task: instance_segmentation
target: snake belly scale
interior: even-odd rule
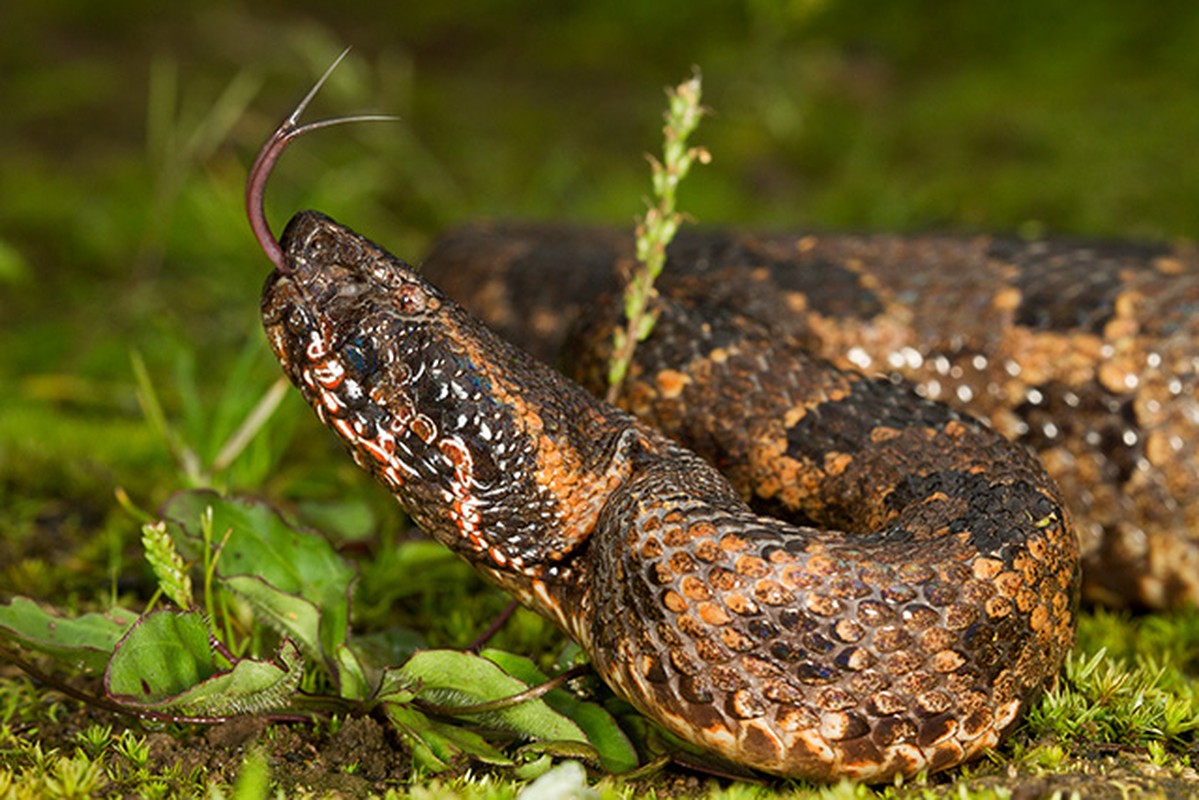
[[[846,371],[780,342],[731,309],[709,317],[692,297],[663,302],[658,332],[642,356],[677,364],[663,391],[681,397],[695,387],[717,405],[682,425],[751,457],[749,470],[792,496],[800,513],[794,522],[760,515],[709,462],[504,341],[405,263],[362,236],[316,212],[300,212],[265,249],[276,265],[263,290],[262,316],[269,341],[287,375],[356,461],[388,488],[421,527],[580,643],[609,687],[665,728],[715,754],[777,775],[878,780],[956,765],[995,745],[1035,694],[1053,680],[1072,641],[1080,573],[1076,540],[1057,488],[1033,456],[981,423],[891,382]],[[255,231],[270,234],[261,211],[262,191],[274,160],[294,135],[297,111],[264,148],[246,194]],[[722,423],[700,433],[704,419]]]

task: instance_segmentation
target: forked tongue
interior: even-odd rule
[[[260,150],[248,174],[245,197],[247,214],[252,232],[266,255],[280,272],[289,272],[281,246],[273,234],[265,215],[264,202],[266,184],[276,162],[291,141],[308,132],[345,123],[372,121],[393,121],[399,118],[389,115],[368,114],[334,118],[298,125],[299,118],[331,74],[350,51],[347,47],[332,63],[291,113],[280,125]]]

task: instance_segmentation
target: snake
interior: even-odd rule
[[[357,232],[314,210],[296,213],[276,241],[262,209],[267,178],[289,141],[328,122],[297,124],[318,83],[262,148],[246,182],[250,226],[274,267],[263,288],[261,314],[266,336],[285,374],[358,465],[392,493],[416,524],[526,606],[548,618],[587,652],[597,674],[615,693],[664,729],[712,755],[773,775],[817,780],[880,781],[953,767],[996,745],[1037,695],[1053,683],[1073,642],[1081,577],[1078,539],[1060,489],[1033,453],[977,419],[881,375],[839,367],[754,315],[748,285],[699,281],[657,298],[655,334],[639,347],[631,388],[649,381],[653,392],[627,404],[657,406],[664,418],[652,424],[600,399],[552,367],[498,335],[412,266]],[[754,505],[738,484],[763,481],[769,509]],[[671,431],[688,430],[689,449]]]
[[[671,245],[659,291],[670,298],[705,293],[708,307],[735,308],[778,340],[791,342],[848,371],[879,374],[978,417],[1007,437],[1034,450],[1060,488],[1079,535],[1083,564],[1083,597],[1092,604],[1141,610],[1199,606],[1199,253],[1194,246],[1058,238],[1031,240],[990,235],[974,236],[798,233],[683,228]],[[608,308],[596,310],[592,298],[615,296],[634,253],[631,232],[596,226],[472,223],[443,235],[428,255],[422,271],[507,338],[551,361],[567,350],[563,365],[595,391],[604,388]],[[668,396],[678,363],[691,363],[690,381],[703,354],[691,354],[674,362],[643,360],[621,403],[714,461],[731,465],[751,463],[746,447],[714,448],[712,438],[682,423],[682,408],[704,409],[704,388],[694,383],[682,399]],[[723,469],[755,507],[770,511],[788,498],[775,482],[756,480],[741,467]],[[766,370],[759,379],[774,393],[786,387]]]

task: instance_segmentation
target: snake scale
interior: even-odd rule
[[[1162,609],[1199,604],[1199,253],[1192,247],[1062,240],[1028,241],[990,237],[777,234],[685,229],[675,238],[659,288],[664,295],[737,310],[777,340],[795,344],[847,370],[882,374],[985,420],[1001,433],[1034,449],[1062,490],[1079,535],[1084,563],[1084,598],[1107,605]],[[617,230],[568,226],[475,224],[448,233],[436,244],[423,271],[506,337],[546,359],[555,359],[571,328],[585,327],[567,361],[586,384],[598,390],[603,378],[587,348],[606,339],[603,310],[584,315],[584,301],[618,292],[618,275],[632,259],[631,234]],[[647,358],[625,393],[624,404],[711,458],[729,461],[702,433],[685,430],[677,406],[705,396],[702,386],[689,385],[692,398],[666,398],[675,365]],[[787,493],[742,471],[728,472],[740,491],[765,511]],[[734,448],[734,464],[752,463],[745,448]],[[677,361],[702,369],[702,359],[688,353]],[[766,375],[767,392],[778,385]]]
[[[262,315],[267,337],[285,372],[358,464],[386,486],[421,527],[580,643],[610,688],[665,728],[713,753],[770,773],[827,781],[845,776],[873,781],[956,765],[995,745],[1034,695],[1053,680],[1073,639],[1080,575],[1078,544],[1063,496],[1037,458],[986,424],[886,377],[870,376],[873,352],[862,342],[849,347],[850,370],[819,355],[820,331],[840,332],[842,319],[878,317],[894,299],[856,259],[817,258],[811,284],[788,284],[787,261],[822,246],[807,239],[776,242],[781,257],[761,263],[731,248],[728,262],[685,242],[671,257],[696,267],[660,297],[657,332],[641,348],[625,404],[653,416],[653,426],[607,403],[500,337],[410,266],[368,239],[314,211],[295,214],[276,243],[263,215],[262,198],[270,171],[289,140],[324,123],[295,124],[316,87],[261,150],[246,187],[251,226],[275,268],[263,288]],[[485,244],[483,261],[512,263],[542,248],[502,236],[497,249]],[[937,362],[884,326],[879,337],[905,359]],[[542,255],[568,284],[577,262],[556,257],[571,251],[549,240]],[[602,347],[579,359],[583,374],[595,374]],[[808,322],[780,324],[772,314],[807,311]],[[581,339],[603,340],[604,322],[592,322]],[[1020,295],[991,305],[1019,311]],[[467,249],[493,234],[466,234]],[[527,321],[538,323],[532,289]],[[852,253],[855,239],[828,245]],[[710,461],[675,442],[683,437]],[[781,276],[782,289],[760,292]],[[750,267],[736,279],[725,268]]]

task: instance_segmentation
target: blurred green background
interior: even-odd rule
[[[372,110],[402,115],[402,122],[339,128],[311,135],[284,157],[269,190],[268,211],[277,230],[299,208],[318,208],[415,261],[439,230],[480,216],[631,222],[650,186],[643,154],[659,149],[663,89],[701,68],[710,115],[695,137],[715,158],[687,179],[680,204],[701,223],[825,229],[996,231],[1167,240],[1194,237],[1199,198],[1199,4],[1017,0],[1001,3],[777,1],[659,3],[612,0],[583,4],[528,0],[445,3],[285,3],[9,0],[0,7],[0,595],[82,592],[122,575],[138,525],[112,498],[117,487],[148,509],[185,481],[139,403],[131,357],[139,353],[175,432],[208,459],[278,372],[261,344],[256,305],[268,264],[248,232],[241,203],[245,171],[260,143],[345,45],[355,49],[316,102],[313,117]],[[398,516],[291,397],[259,446],[216,482],[300,502],[348,535],[365,535],[394,524]],[[70,565],[68,579],[46,564]]]

